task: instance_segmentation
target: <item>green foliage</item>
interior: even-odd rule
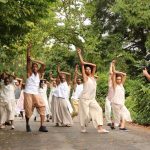
[[[145,82],[140,80],[135,80],[137,81],[131,81],[130,83],[132,82],[134,86],[131,86],[130,91],[130,95],[127,99],[127,106],[128,106],[130,110],[134,121],[140,124],[146,125],[150,125],[150,95],[149,97],[150,93],[150,85],[146,83]]]
[[[100,105],[104,111],[105,107],[105,99],[107,95],[108,91],[108,73],[106,72],[101,73],[99,74],[99,78],[97,80],[97,100],[100,104]]]
[[[121,40],[120,43],[117,43],[118,40],[114,40],[116,41],[116,45],[121,44],[121,48],[125,49],[126,50],[132,50],[133,53],[136,54],[136,57],[141,58],[146,55],[146,54],[149,50],[148,51],[148,47],[146,47],[146,43],[149,43],[149,28],[150,22],[149,24],[150,18],[150,12],[149,14],[150,8],[148,0],[142,0],[144,1],[136,0],[131,0],[133,1],[127,0],[116,0],[118,1],[110,0],[100,0],[102,1],[98,1],[96,14],[97,18],[97,24],[100,29],[101,29],[102,33],[108,33],[108,37],[119,35]],[[107,46],[114,45],[114,44],[115,43],[111,42]],[[101,37],[101,32],[100,35]]]

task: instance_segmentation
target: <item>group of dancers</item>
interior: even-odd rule
[[[11,129],[14,129],[14,117],[18,111],[23,118],[23,113],[25,110],[26,128],[26,132],[32,132],[29,120],[33,114],[36,122],[37,117],[40,116],[40,126],[39,131],[44,132],[49,132],[44,124],[46,118],[47,122],[49,122],[51,118],[55,126],[60,126],[69,127],[73,126],[73,118],[78,115],[82,134],[83,133],[87,132],[87,128],[90,121],[92,121],[93,125],[97,130],[98,133],[108,133],[109,131],[103,128],[103,111],[99,104],[96,100],[96,85],[97,76],[95,75],[96,69],[96,65],[85,61],[82,56],[81,51],[78,47],[77,52],[79,58],[82,72],[80,73],[78,69],[78,65],[75,66],[74,78],[71,82],[71,74],[60,69],[60,65],[57,66],[57,76],[53,77],[52,71],[49,75],[50,79],[49,83],[45,78],[44,80],[45,65],[43,62],[32,59],[30,55],[31,45],[29,45],[27,49],[27,77],[25,85],[22,80],[6,73],[1,75],[0,88],[0,129],[5,128],[5,123],[9,121],[11,125]],[[116,63],[115,59],[110,63],[109,77],[108,88],[108,92],[105,103],[105,116],[107,124],[111,129],[115,129],[118,126],[121,131],[126,131],[126,121],[132,122],[131,117],[129,112],[125,105],[125,92],[124,85],[126,78],[126,74],[115,69]],[[47,98],[47,89],[50,88],[49,98]]]

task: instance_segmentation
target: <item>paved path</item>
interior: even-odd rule
[[[49,132],[47,133],[42,133],[38,132],[39,122],[35,122],[31,121],[31,125],[33,132],[31,133],[26,133],[25,130],[25,121],[23,120],[17,119],[16,122],[16,129],[12,131],[9,126],[5,130],[0,130],[0,150],[150,150],[150,130],[143,130],[139,128],[134,128],[131,126],[129,127],[130,131],[128,132],[120,131],[117,129],[113,131],[112,132],[111,130],[109,134],[101,134],[97,133],[95,129],[93,128],[92,124],[89,124],[88,131],[88,133],[80,133],[79,123],[78,123],[77,119],[75,119],[74,126],[69,128],[65,127],[54,127],[54,126],[51,122],[46,124],[48,128]],[[108,127],[105,128],[109,129]]]

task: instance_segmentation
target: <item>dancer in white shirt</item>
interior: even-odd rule
[[[73,87],[73,91],[71,99],[72,104],[73,108],[73,114],[72,115],[73,117],[78,115],[78,111],[79,107],[78,109],[79,101],[79,99],[83,90],[83,86],[81,78],[78,77],[78,65],[76,65],[75,70],[74,76]]]
[[[58,69],[57,69],[59,76],[60,80],[60,84],[59,84],[54,92],[54,94],[53,99],[54,97],[53,104],[54,102],[53,107],[54,107],[53,110],[53,120],[52,118],[53,122],[57,125],[55,126],[65,126],[69,127],[72,126],[73,122],[71,117],[71,113],[70,112],[72,111],[71,107],[71,103],[69,106],[69,101],[68,97],[69,92],[69,88],[68,84],[66,80],[66,75],[64,74],[68,74],[70,73],[62,72],[61,73],[60,68],[58,64]]]
[[[27,79],[25,88],[24,93],[24,106],[25,110],[26,124],[26,130],[27,132],[31,132],[31,129],[29,124],[29,120],[33,113],[34,108],[36,107],[37,110],[40,115],[41,121],[41,125],[39,129],[39,131],[44,132],[48,132],[48,131],[44,125],[43,127],[43,125],[45,118],[45,105],[42,99],[39,95],[39,89],[40,77],[42,77],[42,73],[44,73],[45,69],[45,64],[43,62],[39,61],[35,61],[35,60],[31,62],[30,53],[31,45],[28,45],[27,52]],[[41,68],[39,70],[38,65],[39,63],[41,66]]]

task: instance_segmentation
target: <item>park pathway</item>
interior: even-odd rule
[[[46,124],[48,128],[49,132],[47,133],[42,133],[38,132],[39,122],[35,122],[31,121],[32,133],[26,133],[25,130],[25,121],[18,118],[17,118],[16,122],[16,126],[15,130],[11,130],[10,131],[9,126],[5,129],[4,130],[0,130],[0,150],[150,150],[150,130],[146,129],[142,129],[137,127],[129,126],[130,131],[127,132],[123,131],[119,131],[118,129],[111,131],[109,127],[105,127],[110,130],[110,134],[98,134],[90,122],[88,129],[88,133],[80,133],[80,130],[78,120],[79,119],[75,119],[73,127],[54,127],[54,126],[51,122],[47,123]]]

